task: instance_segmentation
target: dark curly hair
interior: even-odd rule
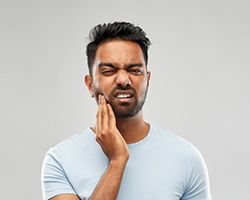
[[[92,76],[92,66],[94,62],[96,51],[99,45],[103,44],[103,43],[113,39],[118,39],[136,42],[138,44],[139,44],[142,50],[144,57],[146,65],[147,65],[148,59],[148,49],[151,43],[149,39],[149,38],[146,37],[146,33],[139,27],[127,22],[115,22],[111,23],[108,23],[100,24],[96,26],[90,31],[88,40],[90,41],[87,46],[86,51],[88,63],[89,72]]]

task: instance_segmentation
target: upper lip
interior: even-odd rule
[[[132,97],[134,93],[133,91],[129,90],[117,90],[114,94],[115,97],[117,97],[117,96],[122,94],[131,96]]]

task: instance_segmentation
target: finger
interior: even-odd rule
[[[98,107],[98,111],[96,117],[97,117],[96,122],[97,123],[96,126],[97,134],[100,133],[101,129],[102,131],[102,115],[101,111],[102,113],[101,109],[100,96],[99,94],[98,99],[98,103],[99,101]]]
[[[108,111],[109,117],[109,123],[110,127],[115,127],[116,125],[116,119],[112,108],[110,104],[107,104]]]
[[[108,113],[107,104],[106,100],[104,96],[102,96],[102,104],[101,102],[102,106],[102,127],[104,130],[108,130],[109,118]]]

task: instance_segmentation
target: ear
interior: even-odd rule
[[[149,83],[151,75],[151,72],[149,71],[147,71],[147,79],[148,83]]]
[[[94,93],[92,87],[93,79],[91,75],[87,75],[83,78],[85,79],[85,84],[87,87],[92,97],[94,97]]]

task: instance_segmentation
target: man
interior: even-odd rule
[[[150,79],[150,73],[147,67],[148,56],[147,52],[150,42],[141,28],[125,22],[116,22],[96,26],[90,33],[90,42],[87,46],[87,51],[89,74],[85,76],[85,82],[91,95],[96,99],[98,106],[95,125],[57,145],[48,152],[44,160],[42,174],[42,184],[44,199],[59,200],[77,200],[81,199],[102,200],[147,200],[151,199],[162,200],[210,200],[210,195],[208,179],[205,165],[201,155],[190,143],[167,131],[161,129],[144,121],[142,109],[145,100]]]

